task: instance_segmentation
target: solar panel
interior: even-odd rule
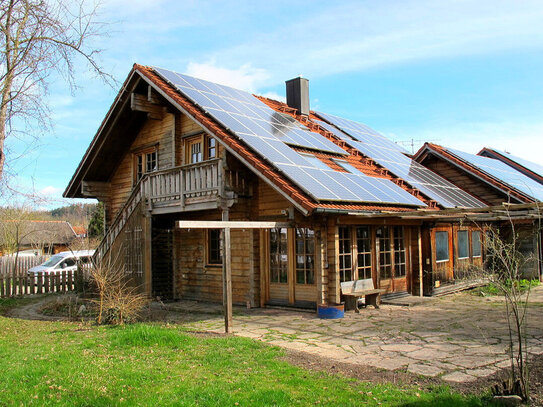
[[[373,160],[396,176],[406,181],[413,187],[418,189],[430,198],[447,208],[460,207],[480,207],[485,205],[478,200],[432,171],[405,155],[404,149],[368,127],[352,121],[321,113],[316,113],[321,117],[333,124],[331,125],[323,121],[315,120],[320,126],[331,132],[351,146]]]
[[[345,151],[327,139],[312,132],[306,127],[290,116],[275,111],[247,92],[216,84],[159,68],[154,68],[157,73],[173,85],[186,96],[235,133],[242,132],[249,134],[262,135],[278,139],[285,143],[310,149],[345,155]]]
[[[498,160],[467,153],[458,150],[450,149],[446,150],[466,162],[476,167],[496,179],[505,183],[523,193],[539,201],[543,201],[543,186],[537,182],[518,171],[506,164]]]
[[[337,201],[381,203],[424,206],[421,201],[388,180],[375,180],[362,173],[356,174],[345,173],[333,170],[314,156],[310,157],[295,151],[288,145],[293,145],[336,154],[347,155],[345,151],[318,133],[314,133],[290,116],[274,111],[249,93],[159,68],[154,68],[159,75],[228,129],[317,201]]]
[[[543,177],[543,166],[527,160],[521,158],[500,150],[487,148],[478,154],[479,155],[500,160],[506,164],[510,165],[507,161],[503,161],[501,156],[502,156],[514,162],[520,166],[542,177]],[[529,176],[531,175],[525,174]]]

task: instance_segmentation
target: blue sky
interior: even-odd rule
[[[122,83],[134,63],[159,66],[276,98],[284,98],[284,81],[300,74],[309,79],[312,108],[363,122],[397,141],[415,140],[415,149],[425,140],[474,153],[485,146],[498,148],[538,163],[543,164],[543,6],[541,1],[328,1],[231,1],[227,2],[177,1],[106,0],[101,10],[101,20],[109,23],[107,38],[98,39],[96,45],[104,49],[101,58],[104,67]],[[60,197],[119,89],[110,89],[81,67],[78,74],[80,88],[72,95],[60,80],[53,84],[49,97],[55,126],[52,132],[32,145],[31,152],[11,164],[18,174],[17,183],[42,193],[51,199],[51,207],[62,204]],[[10,146],[16,152],[24,147],[12,140]]]

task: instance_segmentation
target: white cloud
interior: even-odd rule
[[[187,67],[186,72],[188,75],[215,82],[221,84],[244,90],[251,92],[255,92],[261,85],[265,84],[269,77],[269,75],[265,69],[255,68],[250,64],[244,64],[238,68],[230,69],[217,66],[216,62],[213,60],[206,63],[202,63],[190,62]]]
[[[543,46],[542,30],[540,22],[543,18],[543,3],[535,1],[456,1],[422,1],[404,1],[335,3],[327,8],[313,8],[301,18],[291,24],[280,24],[272,32],[261,32],[248,36],[249,40],[207,55],[225,66],[232,66],[239,61],[247,61],[257,67],[264,67],[273,74],[273,79],[276,83],[301,72],[307,77],[313,78],[332,74],[424,59],[445,58],[467,55],[492,53],[503,50]]]
[[[59,188],[52,186],[47,186],[43,188],[38,192],[42,195],[49,196],[55,196],[61,194],[63,190],[60,188]]]

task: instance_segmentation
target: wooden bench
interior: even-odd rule
[[[365,299],[364,306],[371,305],[378,309],[380,302],[380,295],[386,291],[383,289],[376,289],[371,278],[367,279],[343,282],[341,284],[341,292],[345,299],[345,310],[349,310],[354,308],[356,312],[359,312],[359,301],[363,296]]]

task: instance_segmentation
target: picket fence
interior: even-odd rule
[[[16,297],[20,296],[36,294],[59,293],[71,291],[81,291],[83,284],[83,272],[76,270],[71,271],[62,271],[51,273],[47,273],[41,272],[15,276],[0,276],[0,298]]]
[[[15,276],[24,276],[30,268],[41,264],[46,261],[49,256],[18,256],[10,255],[8,256],[0,256],[0,277],[9,275],[13,276],[13,272],[15,261],[16,265]]]

